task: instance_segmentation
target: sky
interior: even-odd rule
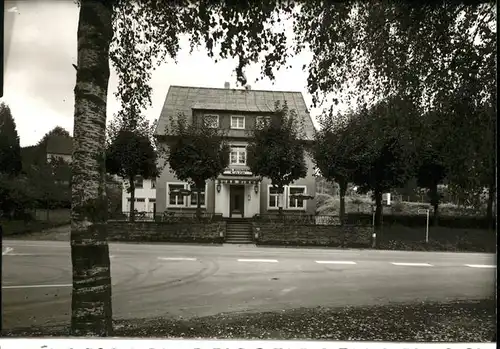
[[[74,98],[73,91],[76,80],[76,72],[72,65],[77,63],[77,44],[76,46],[79,7],[71,0],[31,0],[29,1],[5,1],[5,17],[4,96],[0,99],[10,107],[17,126],[21,147],[36,144],[45,134],[56,126],[60,126],[73,133]],[[202,49],[189,54],[188,40],[184,38],[178,55],[177,64],[169,62],[158,67],[153,74],[151,85],[153,89],[152,98],[152,106],[145,111],[146,117],[152,121],[158,118],[170,85],[210,87],[222,88],[227,80],[234,87],[237,80],[234,71],[236,60],[225,60],[215,63]],[[288,60],[293,68],[277,72],[274,84],[267,79],[254,83],[260,72],[260,66],[254,65],[246,69],[246,76],[253,89],[259,89],[285,91],[299,91],[303,93],[307,106],[311,105],[311,98],[306,89],[307,73],[302,71],[302,66],[308,63],[308,52]],[[108,120],[118,111],[119,105],[113,96],[117,83],[117,76],[112,72],[109,85],[107,116]],[[316,116],[320,114],[320,109],[309,109],[316,125]],[[338,105],[339,110],[346,109],[347,105]]]

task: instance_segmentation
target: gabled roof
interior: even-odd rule
[[[184,114],[190,123],[192,120],[192,109],[231,111],[259,113],[258,112],[268,113],[275,111],[275,102],[279,100],[282,104],[285,100],[289,108],[295,110],[304,127],[304,131],[306,139],[312,139],[314,131],[314,127],[301,92],[232,89],[179,86],[170,86],[159,119],[157,127],[155,131],[155,135],[167,135],[165,131],[170,123],[170,118],[176,119],[180,112]]]
[[[47,139],[47,143],[46,150],[47,154],[55,154],[72,155],[73,145],[72,141],[72,137],[68,137],[57,135],[53,135]]]

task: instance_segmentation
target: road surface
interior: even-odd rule
[[[158,244],[154,245],[113,243],[110,248],[113,290],[113,310],[115,319],[137,318],[162,316],[183,318],[231,312],[256,311],[274,311],[301,307],[363,305],[429,300],[442,301],[457,299],[479,299],[494,295],[497,257],[493,254],[466,253],[315,249],[269,248],[249,246],[205,246]],[[3,263],[2,289],[3,297],[3,329],[66,323],[70,320],[71,290],[71,264],[69,242],[4,240],[2,253]]]

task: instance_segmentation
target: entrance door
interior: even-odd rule
[[[244,201],[245,189],[243,185],[231,185],[230,188],[230,217],[236,216],[237,217],[244,217]]]

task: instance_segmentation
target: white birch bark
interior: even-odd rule
[[[99,1],[81,0],[77,37],[78,46],[77,76],[75,89],[74,144],[72,167],[71,251],[73,278],[71,334],[75,336],[110,336],[112,331],[111,282],[109,252],[106,231],[106,222],[107,208],[105,194],[105,165],[104,160],[106,113],[106,105],[110,70],[108,61],[110,44],[113,35],[112,18],[112,6]]]

